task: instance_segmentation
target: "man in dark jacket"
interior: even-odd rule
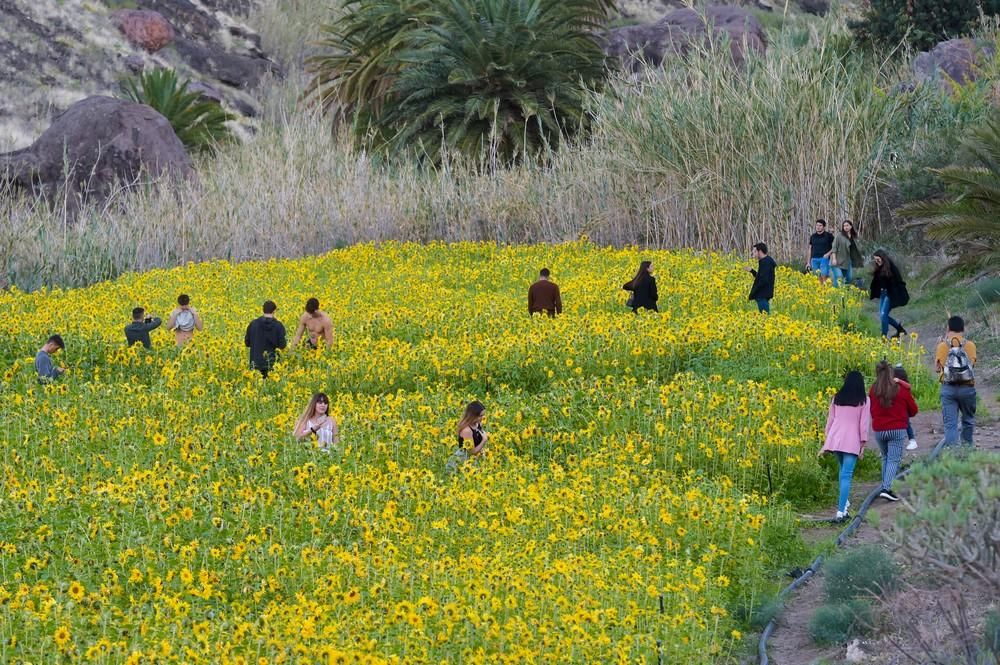
[[[776,262],[768,254],[768,249],[765,243],[759,242],[752,247],[752,256],[758,260],[758,267],[755,271],[751,266],[744,269],[754,275],[754,280],[747,299],[756,301],[759,311],[766,314],[770,313],[769,300],[773,298],[774,292]]]
[[[277,308],[273,301],[267,300],[262,306],[263,315],[250,323],[245,334],[245,344],[249,349],[250,367],[256,369],[266,378],[276,359],[278,349],[286,348],[286,332],[282,323],[275,318],[274,314]]]
[[[124,328],[128,346],[132,346],[137,343],[141,343],[147,349],[151,349],[151,342],[149,332],[160,326],[162,322],[159,317],[146,317],[144,308],[140,307],[135,307],[132,311],[133,321]]]
[[[529,314],[545,312],[551,317],[562,313],[562,306],[560,290],[556,284],[550,280],[550,272],[548,268],[542,268],[539,274],[539,279],[530,286],[528,292],[528,304]]]

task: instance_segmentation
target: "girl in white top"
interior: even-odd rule
[[[329,399],[325,393],[315,393],[304,411],[295,424],[294,435],[301,440],[315,435],[319,449],[323,452],[329,452],[330,446],[339,442],[339,434],[336,421],[329,413]]]

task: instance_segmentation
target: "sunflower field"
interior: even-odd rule
[[[743,617],[764,599],[780,566],[799,551],[792,505],[833,497],[833,481],[816,458],[829,400],[847,368],[861,367],[869,377],[881,357],[919,366],[915,340],[888,343],[854,330],[866,294],[821,286],[812,278],[781,268],[770,318],[745,299],[751,278],[733,256],[599,248],[583,241],[559,246],[503,247],[488,244],[360,245],[314,258],[234,264],[220,261],[130,275],[84,289],[0,293],[0,663],[726,663],[742,646]],[[315,295],[335,324],[332,348],[288,350],[266,380],[249,368],[242,334],[267,298],[276,302],[290,339],[306,299]],[[179,293],[189,293],[206,326],[181,350],[163,327],[152,332],[153,350],[125,346],[124,329],[136,304],[165,319]],[[490,445],[453,475],[445,472],[462,409],[473,398],[486,403]],[[291,435],[292,425],[315,390],[328,393],[341,440],[328,455]],[[630,314],[621,288],[643,257],[654,260],[662,312]],[[526,289],[542,266],[562,288],[565,312],[557,318],[527,316]],[[70,370],[56,382],[41,385],[33,372],[33,355],[51,333],[61,333],[67,346],[53,358]],[[931,390],[929,378],[913,373],[918,394]]]

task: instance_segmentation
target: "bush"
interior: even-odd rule
[[[945,454],[936,462],[917,469],[911,474],[909,481],[913,489],[910,500],[902,504],[893,528],[885,537],[913,568],[930,572],[940,583],[952,585],[956,579],[993,592],[994,597],[1000,596],[1000,518],[1000,456],[986,452],[975,452],[968,455]]]
[[[350,115],[356,135],[398,153],[415,144],[436,162],[444,146],[477,157],[485,152],[505,163],[557,146],[563,136],[575,134],[584,125],[587,90],[604,78],[604,55],[595,34],[599,19],[606,18],[610,4],[604,0],[418,0],[403,2],[378,0],[346,0],[342,15],[329,27],[323,45],[331,52],[311,59],[308,65],[314,76],[310,88],[326,109]]]
[[[868,546],[851,550],[831,559],[827,565],[825,575],[825,588],[827,599],[832,602],[843,602],[867,596],[879,596],[897,586],[900,573],[898,565],[883,548],[876,546]]]
[[[891,49],[904,42],[918,49],[926,49],[945,39],[967,34],[973,29],[981,14],[992,15],[1000,13],[1000,0],[949,0],[945,2],[938,0],[871,0],[861,21],[850,24],[858,40]]]
[[[1000,659],[1000,610],[991,610],[986,617],[984,632],[984,645],[987,651]]]
[[[991,305],[1000,302],[1000,277],[985,280],[975,286],[976,294],[969,300],[968,305],[971,308],[979,307],[985,305]]]
[[[832,644],[845,642],[853,637],[869,633],[873,622],[873,614],[870,604],[864,601],[856,599],[841,603],[835,603],[822,606],[816,611],[809,623],[809,634],[814,641],[820,644]]]
[[[219,103],[201,100],[198,92],[187,92],[189,81],[180,81],[173,70],[160,68],[145,72],[137,78],[126,79],[121,86],[122,95],[131,101],[150,106],[166,118],[188,151],[213,153],[220,144],[232,140],[232,135],[225,122],[235,119]]]

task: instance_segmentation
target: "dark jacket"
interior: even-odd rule
[[[874,272],[870,286],[870,299],[879,299],[883,288],[888,293],[891,308],[900,307],[906,305],[909,301],[909,295],[901,275],[895,265],[890,263],[890,274],[887,278],[881,274],[881,270],[877,268]]]
[[[286,348],[286,332],[282,323],[273,317],[261,316],[251,322],[248,326],[245,336],[245,344],[249,349],[249,356],[251,367],[259,370],[265,374],[270,370],[276,359],[276,350]]]
[[[149,322],[143,321],[134,321],[124,328],[128,346],[131,346],[137,343],[142,343],[145,348],[151,348],[151,342],[149,332],[160,326],[162,322],[159,317],[150,317]]]
[[[641,308],[657,311],[658,292],[654,275],[649,275],[643,279],[636,285],[631,281],[623,285],[623,289],[627,290],[632,292],[632,310],[634,312]]]
[[[529,288],[528,293],[528,309],[530,314],[545,312],[552,316],[562,313],[562,305],[559,287],[554,283],[548,280],[540,279],[532,284]]]
[[[775,276],[776,262],[769,256],[765,256],[758,260],[758,270],[751,270],[754,280],[748,296],[748,300],[754,300],[763,299],[770,300],[774,294]]]

